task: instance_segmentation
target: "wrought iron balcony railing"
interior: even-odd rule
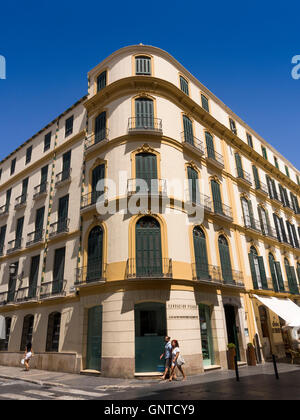
[[[255,185],[256,190],[261,192],[265,194],[266,195],[270,194],[268,192],[268,188],[266,184],[260,181]]]
[[[69,227],[70,219],[69,218],[65,219],[57,220],[59,221],[50,225],[50,229],[49,236],[52,237],[61,234],[70,232],[69,231]]]
[[[204,154],[204,147],[203,142],[191,134],[186,132],[182,132],[181,134],[182,142],[187,145],[192,146],[198,150],[201,154]]]
[[[104,141],[108,141],[109,137],[109,130],[107,129],[103,129],[96,133],[94,133],[86,137],[85,144],[85,150],[87,151],[95,146],[100,143]]]
[[[172,259],[166,258],[151,258],[150,256],[142,259],[128,259],[127,264],[126,276],[128,279],[149,278],[158,279],[169,278],[173,277],[172,263]]]
[[[192,264],[193,279],[202,282],[207,283],[228,285],[233,286],[240,287],[244,287],[244,281],[242,272],[235,270],[229,269],[223,271],[221,267],[207,264],[202,261],[198,260]]]
[[[254,230],[258,232],[261,232],[261,226],[260,221],[257,220],[249,216],[244,216],[244,224],[245,228]]]
[[[45,299],[50,297],[59,296],[65,296],[66,294],[66,290],[65,292],[67,281],[65,280],[57,280],[55,281],[42,283],[40,287],[39,288],[39,298],[41,299]]]
[[[241,168],[236,168],[236,170],[237,178],[251,185],[252,183],[251,175],[247,172]]]
[[[8,293],[7,291],[5,292],[1,292],[0,295],[0,306],[6,305],[7,303],[7,297]]]
[[[71,180],[71,175],[72,169],[70,168],[67,169],[61,172],[56,175],[56,186],[58,186],[63,183],[68,182]]]
[[[22,247],[23,238],[17,238],[13,240],[9,242],[8,241],[8,246],[7,253],[9,254],[21,249]]]
[[[207,159],[208,159],[213,163],[217,164],[219,166],[224,167],[224,160],[223,156],[214,150],[214,148],[208,147],[206,149],[206,153]]]
[[[277,233],[275,229],[271,226],[268,224],[261,223],[260,226],[261,226],[261,230],[262,234],[271,238],[273,238],[277,239]]]
[[[75,285],[82,285],[92,283],[102,283],[106,281],[106,264],[102,264],[100,261],[100,263],[96,263],[90,264],[87,266],[76,269],[76,278]]]
[[[143,131],[156,133],[161,134],[163,130],[162,129],[162,120],[158,118],[154,118],[146,115],[144,116],[140,115],[142,116],[136,117],[130,117],[128,121],[128,132],[130,133],[139,132]]]
[[[163,179],[151,179],[152,174],[143,174],[143,179],[140,180],[136,179],[128,179],[127,190],[128,194],[141,194],[149,195],[151,194],[156,195],[161,194],[167,196],[167,180]]]
[[[5,247],[6,246],[2,245],[0,247],[0,257],[2,257],[4,255],[4,251]]]
[[[8,215],[9,211],[9,204],[5,204],[5,205],[0,207],[0,217],[6,215],[4,216]]]
[[[87,194],[82,197],[81,208],[82,209],[84,209],[91,206],[96,204],[98,201],[105,202],[107,199],[107,193],[105,192],[94,191],[92,192]]]
[[[22,194],[22,195],[16,198],[15,205],[15,209],[25,206],[27,201],[27,194]]]
[[[15,303],[21,303],[33,300],[37,300],[38,298],[38,290],[37,286],[36,286],[32,285],[34,286],[23,287],[18,289],[15,294]]]
[[[44,230],[38,230],[33,232],[32,232],[27,235],[27,238],[26,247],[28,247],[34,244],[39,243],[43,241],[44,234]]]
[[[47,194],[48,184],[48,182],[45,182],[35,187],[34,190],[33,199],[36,199],[42,196]]]
[[[203,194],[198,192],[194,194],[191,188],[187,187],[185,190],[185,198],[187,202],[197,205],[203,206],[206,211],[212,212],[212,201],[209,196]]]
[[[222,216],[228,218],[232,220],[233,218],[232,208],[228,206],[221,202],[213,201],[214,207],[214,213],[217,215]]]

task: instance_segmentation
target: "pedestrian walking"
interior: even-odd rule
[[[22,359],[22,364],[26,365],[25,366],[25,370],[28,372],[30,369],[30,361],[33,355],[32,345],[31,343],[27,343],[25,350],[24,357],[23,361]]]
[[[165,367],[164,374],[162,378],[164,380],[165,380],[170,371],[171,367],[172,357],[172,347],[170,339],[170,337],[166,336],[165,339],[165,343],[164,352],[161,354],[160,359],[160,360],[164,359],[165,363]]]
[[[183,366],[185,363],[185,361],[180,352],[178,340],[172,340],[171,344],[172,346],[172,366],[170,378],[169,380],[170,382],[174,379],[175,375],[176,368],[178,368],[181,373],[183,377],[183,381],[187,380],[186,379],[186,376],[184,371]]]

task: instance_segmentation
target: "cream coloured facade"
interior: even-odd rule
[[[235,343],[241,363],[246,361],[247,343],[255,343],[263,362],[273,353],[285,357],[284,335],[279,317],[261,305],[254,295],[290,298],[299,304],[300,248],[299,171],[241,120],[170,55],[158,48],[139,45],[124,48],[114,53],[88,73],[88,94],[1,162],[0,201],[0,314],[7,318],[7,341],[0,343],[0,364],[18,365],[24,344],[31,340],[35,354],[33,365],[45,369],[73,372],[96,370],[107,376],[132,377],[137,373],[157,371],[161,364],[159,357],[165,333],[177,339],[185,359],[188,374],[201,372],[212,367],[227,368],[227,344]],[[135,178],[159,180],[155,195],[170,200],[165,211],[124,214],[122,209],[135,191]],[[181,205],[198,193],[204,212],[204,220],[195,224]],[[95,187],[100,178],[106,180],[105,201],[116,206],[116,212],[100,215],[95,205],[99,195]],[[26,164],[26,154],[32,146],[31,161]],[[184,187],[180,190],[173,187],[174,180]],[[46,146],[46,136],[51,137],[50,147]],[[15,158],[15,171],[10,172]],[[187,191],[186,182],[192,180]]]

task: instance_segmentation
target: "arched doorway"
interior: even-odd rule
[[[88,255],[87,272],[87,276],[86,281],[91,282],[96,281],[102,278],[103,246],[103,229],[99,226],[95,226],[91,231],[89,235],[88,242]]]
[[[270,334],[268,320],[268,314],[266,309],[264,306],[260,306],[259,309],[260,322],[262,335],[262,341],[264,358],[267,359],[271,357],[271,352],[272,354],[271,347]]]
[[[158,303],[146,302],[148,303],[142,303],[135,305],[135,372],[157,372],[157,366],[161,364],[160,359],[160,355],[162,354],[164,346],[164,338],[167,333],[166,310],[166,304]]]
[[[240,360],[240,353],[238,335],[238,330],[236,320],[236,313],[237,309],[232,305],[224,305],[226,324],[227,332],[228,344],[232,343],[235,344],[236,348],[237,358],[239,362]]]
[[[159,222],[155,218],[146,216],[140,219],[139,220],[136,225],[136,268],[137,276],[154,277],[162,274],[162,258],[161,235],[161,231]]]
[[[208,262],[207,252],[206,239],[205,235],[202,229],[198,226],[196,226],[193,231],[193,237],[195,257],[196,271],[196,275],[197,279],[209,279]]]
[[[102,306],[98,306],[88,309],[88,320],[87,343],[86,368],[87,369],[92,370],[101,371],[102,347]]]

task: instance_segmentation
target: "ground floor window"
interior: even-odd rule
[[[214,365],[214,355],[213,340],[211,324],[211,312],[210,307],[206,305],[200,304],[199,307],[199,315],[200,323],[201,337],[202,349],[203,361],[203,365],[206,366]]]
[[[46,348],[46,352],[58,352],[59,350],[60,327],[61,325],[61,314],[56,312],[49,315],[48,323],[47,338]]]

